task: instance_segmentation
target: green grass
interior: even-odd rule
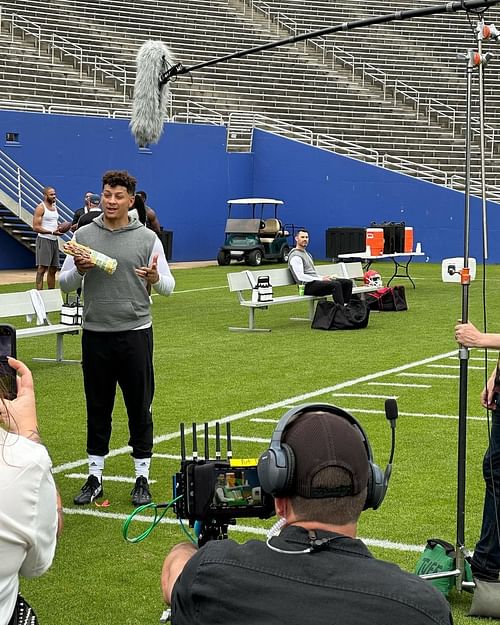
[[[273,328],[271,333],[232,333],[227,326],[247,324],[247,312],[227,290],[226,273],[238,267],[212,267],[176,270],[176,293],[168,299],[155,297],[153,307],[155,342],[156,393],[154,406],[155,436],[177,434],[180,422],[201,424],[255,409],[255,415],[236,417],[232,424],[234,456],[257,457],[265,446],[260,442],[238,441],[235,437],[269,439],[274,423],[251,420],[257,417],[276,420],[304,394],[312,401],[331,401],[353,412],[368,432],[377,464],[385,466],[390,448],[390,429],[383,415],[383,398],[362,395],[397,395],[400,412],[393,476],[385,502],[379,510],[363,513],[358,535],[371,540],[423,546],[430,536],[455,541],[457,438],[457,420],[431,415],[458,415],[458,358],[452,330],[461,310],[461,287],[440,282],[440,266],[414,263],[411,267],[418,286],[414,291],[405,279],[409,312],[373,314],[366,330],[347,332],[313,332],[307,323],[288,320],[308,309],[305,305],[277,306],[256,313],[258,326]],[[66,509],[65,526],[52,569],[38,580],[22,580],[22,590],[38,611],[41,623],[56,625],[156,624],[163,608],[159,584],[160,566],[169,547],[185,538],[171,512],[145,541],[130,545],[121,537],[122,517],[130,513],[130,483],[104,481],[109,508],[76,509],[71,500],[83,481],[68,476],[73,473],[86,473],[86,463],[64,470],[62,464],[85,460],[85,404],[80,366],[32,361],[33,357],[54,354],[55,337],[24,339],[18,343],[18,356],[27,362],[34,373],[41,432],[53,459],[56,480]],[[483,488],[480,463],[488,440],[485,420],[468,421],[466,539],[472,549],[480,530]],[[178,468],[177,460],[158,458],[152,462],[153,496],[157,502],[171,499],[171,476]],[[485,417],[478,400],[485,376],[481,360],[469,361],[469,416]],[[111,449],[122,449],[129,440],[123,403],[119,394],[115,410]],[[372,547],[373,553],[412,571],[420,554],[409,550]],[[104,476],[133,476],[133,466],[127,452],[108,458]],[[466,617],[471,595],[464,593],[450,597],[456,623],[472,625],[483,621]],[[481,284],[479,280],[470,287],[470,320],[482,324]],[[452,351],[454,355],[429,364],[455,366],[446,370],[421,364],[402,372],[384,372]],[[157,443],[155,451],[162,454],[179,454],[179,439],[175,436]],[[65,338],[66,357],[80,358],[80,337]],[[496,265],[488,270],[491,293],[497,292],[500,270]],[[429,384],[429,389],[374,385],[369,382]],[[500,328],[500,309],[493,307],[488,311],[490,328]],[[397,373],[446,374],[452,378],[402,377]],[[265,522],[243,519],[238,526],[270,526],[274,519]],[[134,536],[145,530],[145,523],[133,522],[130,529]],[[0,286],[0,292],[23,290],[32,285]],[[387,280],[390,266],[382,263],[376,266]],[[251,534],[233,530],[235,540],[246,540]],[[360,396],[333,395],[330,388],[351,382],[335,392]]]

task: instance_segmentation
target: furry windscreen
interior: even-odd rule
[[[151,144],[157,143],[163,131],[164,120],[169,93],[169,86],[168,82],[160,89],[159,82],[161,74],[169,69],[174,63],[172,55],[167,46],[159,41],[148,40],[141,47],[138,52],[136,61],[137,65],[137,72],[136,76],[130,128],[137,144],[141,147]]]

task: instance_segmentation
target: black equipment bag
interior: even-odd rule
[[[405,286],[396,286],[394,287],[385,287],[370,293],[366,293],[366,301],[370,310],[385,311],[404,311],[409,309],[406,301],[405,290]]]
[[[345,306],[331,301],[321,300],[317,303],[315,314],[310,328],[325,330],[345,330],[365,328],[368,324],[370,311],[365,302],[355,295],[351,297],[350,303]]]
[[[384,254],[404,253],[405,229],[405,222],[396,223],[394,222],[386,222],[378,223],[372,222],[371,227],[379,228],[383,228],[384,232]]]

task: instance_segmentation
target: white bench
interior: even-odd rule
[[[235,273],[228,273],[227,276],[230,292],[236,292],[241,306],[248,308],[249,315],[248,327],[228,327],[232,331],[270,331],[270,328],[256,328],[255,323],[255,309],[266,309],[270,306],[279,304],[308,303],[308,317],[291,317],[292,320],[303,320],[311,322],[314,316],[316,301],[327,298],[323,296],[298,295],[296,284],[291,273],[288,268],[270,269],[263,267],[256,271],[243,271]],[[320,265],[315,267],[319,275],[331,275],[339,278],[362,279],[364,274],[361,262],[343,263]],[[253,286],[261,276],[268,276],[273,289],[273,300],[264,302],[252,302],[251,297]],[[364,285],[353,287],[353,294],[361,294],[377,290],[377,287]],[[295,287],[295,294],[277,296],[276,288],[280,287],[293,286]]]
[[[37,313],[34,307],[29,290],[18,292],[0,294],[0,319],[5,319],[16,327],[16,339],[56,334],[56,358],[34,358],[34,360],[57,362],[81,362],[76,360],[64,360],[63,339],[65,334],[78,334],[81,326],[67,325],[60,323],[51,323],[46,313],[55,312],[60,313],[63,303],[63,299],[60,289],[48,289],[39,291],[43,305],[43,309],[37,312],[42,313],[43,325],[36,325],[18,328],[11,318],[31,316],[36,323]]]

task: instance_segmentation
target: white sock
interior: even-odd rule
[[[139,477],[145,477],[147,480],[149,477],[149,473],[151,461],[151,458],[142,458],[140,459],[134,458],[135,471],[135,475],[136,479]]]
[[[104,467],[105,458],[104,456],[90,455],[89,453],[88,457],[89,471],[89,475],[93,475],[98,478],[99,482],[102,483],[102,475]]]

